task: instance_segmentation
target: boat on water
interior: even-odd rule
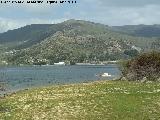
[[[54,63],[54,65],[65,65],[65,62],[60,62],[58,63]]]
[[[103,74],[98,74],[95,76],[104,77],[109,77],[113,76],[108,73],[101,73]]]

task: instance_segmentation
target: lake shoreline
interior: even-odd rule
[[[66,84],[51,84],[47,86],[48,85],[44,86],[40,86],[27,88],[16,90],[9,91],[5,93],[1,93],[0,91],[0,98],[4,98],[10,96],[11,96],[20,92],[22,92],[38,89],[42,89],[50,87],[63,87],[68,86],[83,85],[88,85],[97,83],[101,83],[106,82],[111,80],[97,80],[93,81],[95,80],[86,82],[78,83],[74,83],[68,84],[70,83]],[[115,81],[119,81],[118,78],[117,80],[113,80]],[[5,92],[4,90],[3,92]]]
[[[0,71],[0,75],[1,81],[5,82],[6,84],[6,89],[9,91],[29,88],[43,86],[65,84],[70,84],[87,82],[91,82],[102,79],[103,80],[107,79],[109,80],[113,80],[118,77],[119,77],[120,73],[120,72],[117,65],[107,65],[103,66],[99,65],[76,65],[74,66],[29,66],[13,67],[9,67],[1,68]],[[102,73],[107,73],[112,76],[106,77],[100,77],[99,75],[104,74]]]

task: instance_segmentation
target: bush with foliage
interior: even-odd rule
[[[157,52],[153,51],[155,52],[145,53],[144,53],[133,59],[129,60],[125,62],[123,62],[121,69],[123,77],[124,77],[128,80],[136,80],[140,81],[144,79],[144,78],[150,81],[155,81],[159,79],[160,77],[160,52]]]
[[[4,83],[0,81],[0,91],[5,91],[5,84]]]

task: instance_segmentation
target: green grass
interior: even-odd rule
[[[53,87],[39,88],[17,92],[17,93],[0,100],[0,120],[60,120],[160,120],[160,83],[145,83],[114,81],[100,81],[98,82],[88,83],[72,85],[54,86]]]

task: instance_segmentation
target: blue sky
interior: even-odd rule
[[[8,30],[18,28],[24,26],[28,24],[45,24],[58,23],[64,21],[68,19],[78,19],[87,20],[95,22],[101,23],[112,26],[115,25],[125,25],[146,24],[160,24],[160,0],[75,0],[78,2],[75,4],[56,4],[52,5],[46,4],[46,2],[43,4],[38,5],[32,4],[1,4],[0,2],[0,32],[4,32]],[[25,2],[28,0],[24,0]]]

